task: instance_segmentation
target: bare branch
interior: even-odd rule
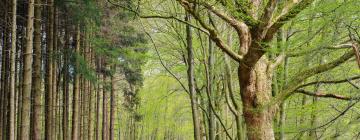
[[[232,50],[230,48],[227,44],[222,41],[215,30],[207,25],[200,17],[199,13],[196,13],[192,8],[187,0],[177,0],[180,4],[180,5],[184,7],[184,9],[192,15],[196,21],[198,21],[201,26],[207,30],[208,30],[210,35],[209,36],[212,41],[214,41],[219,48],[233,59],[236,61],[240,62],[243,58],[244,57],[238,54]]]
[[[165,64],[162,59],[155,43],[155,42],[152,37],[148,32],[145,32],[145,33],[150,39],[155,49],[155,51],[157,55],[158,59],[159,59],[161,64],[164,68],[174,79],[178,81],[178,82],[184,90],[188,94],[190,93],[186,87],[177,76],[173,73],[172,72]]]
[[[243,22],[236,19],[217,9],[216,10],[215,6],[208,4],[210,3],[203,2],[198,3],[203,6],[223,20],[235,29],[238,34],[240,42],[240,48],[239,53],[240,55],[244,55],[247,53],[248,49],[250,46],[250,44],[249,44],[251,40],[250,30],[248,26]],[[193,1],[190,2],[197,5],[197,2]]]
[[[356,76],[354,76],[349,78],[337,80],[333,80],[319,81],[307,83],[299,86],[298,88],[302,88],[304,87],[313,85],[318,84],[335,84],[348,82],[350,79],[350,81],[353,80],[360,79],[360,75]]]
[[[353,42],[352,45],[353,50],[355,54],[357,63],[360,69],[360,53],[359,55],[360,51],[359,53],[358,43],[357,45],[356,42]]]
[[[353,51],[349,51],[345,53],[345,54],[331,62],[327,63],[317,66],[311,68],[297,73],[293,77],[290,81],[289,84],[285,85],[284,90],[277,96],[276,96],[274,101],[277,102],[281,102],[288,98],[288,97],[292,95],[294,90],[298,89],[300,83],[304,81],[306,79],[317,74],[328,71],[340,65],[348,60],[354,56],[354,52]]]
[[[328,98],[332,98],[342,100],[348,101],[351,100],[359,100],[360,98],[360,97],[347,97],[335,94],[327,93],[316,92],[312,92],[301,89],[297,90],[295,90],[295,92],[300,93],[311,96],[319,97]]]
[[[196,29],[208,35],[210,34],[205,30],[197,26],[185,21],[178,18],[172,15],[168,16],[154,15],[142,15],[137,11],[133,9],[127,7],[123,5],[115,3],[110,0],[107,0],[109,3],[113,5],[121,8],[133,13],[134,14],[138,17],[140,18],[149,19],[172,19],[185,24],[191,26],[191,27]]]

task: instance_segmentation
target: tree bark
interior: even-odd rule
[[[73,104],[72,129],[72,140],[78,140],[79,138],[79,117],[80,119],[79,112],[79,105],[80,87],[80,76],[79,69],[80,63],[77,57],[76,62],[75,70],[74,85]],[[75,49],[76,55],[80,55],[80,25],[77,25],[76,30],[76,40],[75,38],[76,43],[76,47]]]
[[[48,8],[47,15],[47,27],[46,40],[47,38],[46,47],[46,64],[45,85],[45,140],[51,140],[53,136],[52,132],[53,120],[53,91],[52,93],[53,83],[53,51],[54,37],[53,39],[54,33],[54,15],[53,17],[54,9],[54,0],[51,0],[47,1]]]
[[[99,72],[98,75],[98,82],[99,80],[96,92],[97,93],[96,98],[96,125],[95,129],[96,133],[96,140],[101,140],[101,128],[100,130],[101,124],[101,118],[100,114],[101,110],[101,91],[103,87],[101,82],[102,80],[102,74],[100,73],[101,67],[101,58],[98,57],[97,62],[97,71]]]
[[[194,83],[194,61],[193,57],[192,38],[192,33],[191,29],[189,25],[187,25],[186,28],[186,33],[187,47],[188,59],[187,57],[188,68],[187,72],[188,78],[188,84],[190,95],[191,104],[192,112],[193,123],[194,131],[194,139],[196,140],[200,140],[201,138],[200,124],[199,117],[198,105],[197,100]],[[186,16],[185,21],[189,22],[190,20],[190,16],[187,12]]]
[[[93,109],[95,108],[95,104],[93,103],[94,99],[95,96],[94,96],[96,92],[93,92],[96,90],[95,85],[94,83],[93,85],[93,81],[88,84],[90,84],[89,91],[90,89],[89,95],[90,93],[89,98],[89,112],[88,123],[89,127],[88,132],[88,138],[89,140],[93,140],[94,138],[94,128],[93,113],[91,112],[95,111]],[[90,58],[91,67],[94,69],[95,69],[95,64],[94,59],[95,61],[95,56],[93,51],[90,46],[92,45],[90,43],[89,50],[91,55]]]
[[[32,64],[33,58],[32,54],[33,48],[33,37],[34,9],[34,0],[29,0],[28,3],[28,15],[27,19],[26,36],[26,46],[24,52],[24,58],[23,75],[23,79],[22,83],[23,89],[22,94],[23,94],[22,98],[21,121],[20,138],[21,140],[25,140],[29,139],[30,135],[29,136],[30,126],[30,102],[31,94]]]
[[[103,115],[102,113],[103,117],[102,132],[102,140],[108,140],[108,110],[107,106],[108,106],[107,86],[107,78],[106,74],[103,74],[103,84],[104,84],[102,89],[100,90],[102,90],[103,98]],[[106,68],[106,65],[103,63],[106,61],[102,61],[103,67],[104,68]]]
[[[272,123],[273,121],[274,109],[269,107],[268,105],[270,101],[271,95],[271,75],[267,75],[267,69],[268,65],[265,56],[263,56],[256,62],[253,67],[249,67],[244,64],[240,64],[238,71],[239,82],[240,84],[240,89],[243,105],[243,113],[247,129],[247,136],[249,140],[274,140],[274,135]]]
[[[63,51],[64,58],[63,70],[63,140],[68,140],[69,138],[69,98],[69,71],[68,73],[69,65],[69,56],[68,56],[70,40],[70,36],[69,29],[67,23],[67,19],[65,19],[65,45]]]
[[[15,138],[15,85],[16,85],[15,81],[16,63],[16,36],[17,36],[16,32],[17,22],[16,20],[17,0],[12,0],[12,35],[11,44],[12,42],[11,49],[10,63],[11,65],[10,76],[11,74],[10,81],[10,103],[9,122],[9,140],[14,140]]]
[[[32,92],[33,100],[33,112],[32,119],[31,119],[33,124],[31,130],[31,135],[33,140],[40,140],[41,138],[41,125],[42,127],[40,116],[41,118],[41,97],[42,93],[41,88],[41,64],[42,60],[41,53],[41,8],[41,0],[36,0],[35,2],[38,6],[35,7],[35,11],[34,32],[34,60],[33,67],[34,71],[33,76],[33,88]]]
[[[115,117],[116,109],[115,111],[116,106],[115,91],[115,74],[114,74],[116,70],[116,66],[115,63],[112,67],[112,72],[113,74],[111,76],[111,87],[110,104],[110,137],[109,135],[110,140],[114,140],[114,130]]]

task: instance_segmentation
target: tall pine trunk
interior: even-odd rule
[[[94,138],[94,127],[93,112],[95,107],[94,100],[95,89],[95,85],[92,80],[88,83],[90,84],[89,89],[89,100],[88,107],[89,105],[89,109],[88,126],[89,124],[88,133],[88,138],[89,140],[93,140]],[[94,53],[92,49],[90,49],[91,43],[90,46],[88,48],[90,56],[90,62],[91,68],[95,69],[95,65],[94,61],[95,57]]]
[[[78,58],[76,58],[75,74],[74,81],[74,88],[73,100],[73,104],[72,129],[72,140],[78,140],[79,138],[79,122],[80,120],[79,111],[80,87],[80,72],[79,74],[80,63]],[[77,25],[76,32],[76,47],[75,49],[76,55],[80,56],[80,25]]]
[[[17,0],[12,0],[12,35],[11,44],[12,42],[11,48],[10,65],[11,63],[10,80],[10,99],[9,126],[9,140],[14,140],[15,138],[15,87],[16,83],[15,79],[16,65],[16,38],[17,40],[16,33],[16,29],[17,25],[16,16],[17,4]]]
[[[104,73],[103,76],[103,84],[104,84],[102,89],[103,97],[103,117],[102,134],[102,139],[104,140],[108,140],[108,110],[107,105],[108,107],[108,95],[107,90],[108,92],[107,87],[107,77],[108,77],[106,73]],[[106,67],[105,60],[107,59],[103,59],[103,61],[101,62],[103,65],[104,70]]]
[[[30,128],[30,106],[31,91],[32,73],[32,64],[33,58],[32,54],[33,48],[33,37],[34,9],[34,0],[29,0],[28,3],[28,15],[27,19],[26,36],[26,44],[23,55],[24,55],[23,77],[22,86],[23,86],[22,93],[22,99],[21,118],[20,140],[25,140],[29,139],[30,135],[29,136]]]
[[[34,71],[33,76],[33,88],[32,92],[33,102],[33,107],[32,122],[31,135],[33,140],[40,140],[41,138],[41,129],[42,123],[40,118],[41,116],[41,97],[42,93],[41,88],[41,65],[42,61],[41,52],[41,8],[40,3],[41,5],[41,0],[37,0],[34,2],[38,5],[35,8],[35,13],[34,30],[34,60],[33,67]]]
[[[116,64],[112,65],[111,72],[112,70],[111,79],[111,86],[110,103],[110,133],[109,138],[110,140],[114,140],[114,133],[115,117],[115,112],[116,114],[115,110],[116,106],[115,91],[115,74],[114,74],[116,70],[116,65],[114,65]]]
[[[53,53],[53,45],[54,40],[53,36],[54,32],[54,15],[53,17],[54,9],[54,0],[49,0],[47,3],[48,7],[47,12],[47,31],[46,36],[47,40],[46,45],[46,66],[45,87],[45,140],[51,140],[53,137],[52,131],[53,115],[53,94],[52,90],[53,86],[52,87],[53,81]]]
[[[63,59],[63,82],[63,115],[62,122],[63,140],[68,140],[69,138],[69,70],[68,72],[69,66],[69,53],[70,37],[70,33],[69,28],[67,24],[67,19],[65,19],[65,43],[63,51],[64,51],[63,54],[64,58]]]

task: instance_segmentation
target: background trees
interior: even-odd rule
[[[104,129],[98,134],[106,139],[113,139],[119,136],[117,131],[120,126],[115,123],[118,115],[115,111],[115,101],[122,98],[117,94],[123,91],[121,89],[134,87],[134,95],[141,84],[141,66],[147,59],[134,59],[146,53],[146,47],[142,45],[146,40],[134,24],[130,24],[133,16],[126,11],[113,7],[105,1],[91,1],[83,0],[67,2],[56,1],[18,1],[1,1],[1,56],[2,60],[1,69],[1,139],[32,139],[36,140],[45,139],[94,139],[95,130]],[[98,114],[94,109],[95,104],[100,106]],[[118,82],[127,83],[119,88]],[[133,77],[126,81],[122,77]],[[104,100],[94,100],[98,97]]]

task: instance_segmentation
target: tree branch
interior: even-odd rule
[[[260,23],[258,29],[260,29],[260,31],[262,38],[266,35],[266,33],[269,28],[267,26],[269,25],[273,15],[277,2],[277,0],[269,0],[264,10],[264,14],[262,16],[260,20]]]
[[[137,11],[133,9],[126,7],[126,6],[115,3],[110,0],[107,0],[109,3],[113,5],[121,8],[133,13],[134,14],[138,17],[140,18],[149,19],[172,19],[185,24],[191,26],[191,27],[196,29],[208,35],[210,34],[205,30],[197,26],[185,21],[180,19],[176,17],[171,15],[169,16],[153,15],[142,15]]]
[[[199,22],[202,27],[209,31],[209,35],[210,39],[214,41],[219,48],[233,59],[236,61],[240,62],[243,58],[243,56],[238,54],[232,50],[230,48],[227,44],[222,41],[215,30],[207,25],[200,17],[199,13],[196,13],[192,8],[187,0],[177,0],[183,8],[193,16],[195,20]]]
[[[317,84],[335,84],[348,82],[350,79],[350,81],[353,80],[360,79],[360,75],[356,76],[354,76],[349,78],[338,80],[333,80],[319,81],[307,83],[299,86],[298,88],[302,88],[308,86],[309,86]]]
[[[213,13],[223,20],[228,24],[234,28],[238,35],[240,42],[240,48],[239,53],[240,55],[244,55],[247,53],[248,49],[250,46],[251,39],[250,30],[248,26],[243,22],[236,19],[217,9],[216,10],[215,6],[211,5],[210,4],[205,2],[201,2],[189,1],[191,3],[195,4],[199,4],[203,6],[211,12]]]
[[[288,21],[292,19],[297,16],[300,12],[307,8],[314,0],[301,0],[301,1],[297,3],[289,9],[285,8],[284,9],[282,13],[277,17],[276,17],[274,22],[270,23],[269,28],[265,37],[266,40],[271,40],[275,33]]]
[[[276,57],[274,62],[269,65],[268,70],[270,72],[271,72],[284,61],[286,57],[285,53],[281,53],[280,55]]]
[[[335,60],[331,62],[327,63],[317,66],[311,68],[303,71],[299,72],[292,77],[289,83],[290,84],[285,85],[284,90],[279,93],[282,93],[275,97],[275,102],[281,102],[288,98],[288,97],[292,95],[294,90],[298,89],[300,83],[304,81],[306,79],[317,74],[328,71],[336,67],[345,62],[354,56],[354,52],[352,51],[348,51],[343,55]]]
[[[300,93],[307,95],[316,97],[331,98],[342,100],[348,101],[351,100],[359,100],[360,98],[360,97],[347,97],[335,94],[328,93],[314,92],[307,91],[303,89],[297,89],[299,90],[295,90],[295,92]]]

